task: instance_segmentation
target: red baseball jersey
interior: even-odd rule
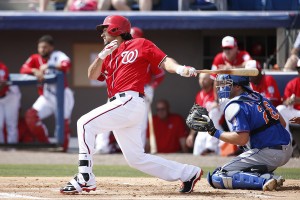
[[[288,84],[286,86],[284,93],[284,100],[285,100],[293,94],[295,94],[295,96],[299,98],[300,96],[300,77],[297,77],[288,82]],[[294,108],[298,110],[300,110],[300,104],[294,104]]]
[[[229,65],[235,68],[235,66],[239,66],[240,65],[246,61],[250,60],[251,58],[250,54],[246,51],[238,51],[236,57],[236,59],[231,62],[232,61],[227,60],[227,59],[224,53],[218,53],[215,57],[212,66],[211,70],[216,70],[220,68],[221,68],[222,65]],[[217,76],[215,75],[210,76],[213,78],[214,78]]]
[[[101,74],[97,79],[101,81],[105,78],[107,85],[108,96],[109,98],[113,96],[117,93],[130,90],[142,93],[144,93],[145,80],[150,73],[147,69],[150,63],[151,67],[151,71],[155,74],[159,74],[161,70],[159,66],[166,56],[166,54],[162,51],[154,44],[150,41],[143,38],[138,38],[123,42],[113,53],[105,58],[102,64]]]
[[[278,88],[277,84],[275,80],[272,76],[267,75],[263,75],[261,82],[257,85],[254,84],[250,82],[250,84],[253,90],[258,92],[268,99],[271,100],[274,106],[279,106],[277,105],[281,104],[281,97],[280,92]]]
[[[187,132],[184,120],[183,119],[180,115],[174,114],[169,114],[168,119],[166,120],[162,120],[156,115],[153,116],[153,123],[155,138],[156,138],[157,150],[158,153],[173,153],[181,151],[180,138],[184,138],[187,136]],[[147,138],[149,138],[149,128],[148,126],[147,134]]]
[[[200,90],[197,94],[195,100],[196,103],[201,106],[207,108],[208,112],[209,111],[211,110],[211,106],[215,99],[214,95],[214,91],[212,88],[211,90],[207,92],[204,90]]]
[[[51,54],[50,59],[46,59],[42,57],[42,56],[38,54],[34,54],[30,56],[27,60],[22,66],[20,70],[20,73],[25,74],[33,74],[32,71],[32,69],[40,69],[41,65],[51,62],[53,64],[58,65],[58,64],[62,67],[59,69],[65,73],[66,73],[70,70],[71,66],[71,63],[69,58],[62,52],[58,51],[55,51]],[[38,87],[39,94],[42,95],[43,93],[43,87],[44,86],[40,85]],[[65,86],[67,86],[67,78],[65,75]]]
[[[0,62],[0,85],[1,83],[1,82],[5,82],[9,80],[9,75],[8,68],[4,64]],[[0,97],[2,97],[6,95],[6,93],[8,90],[9,89],[8,86],[6,86],[0,90]]]

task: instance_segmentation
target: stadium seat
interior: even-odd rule
[[[259,10],[264,10],[264,6],[263,5],[262,0],[228,0],[228,10],[237,10],[235,11],[244,10],[254,10],[252,11]],[[282,0],[284,1],[286,0]]]
[[[266,4],[265,9],[268,10],[278,10],[276,11],[283,10],[281,11],[290,10],[299,10],[300,8],[299,1],[297,0],[266,0]]]

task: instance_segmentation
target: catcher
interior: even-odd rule
[[[231,99],[226,105],[224,111],[226,120],[228,120],[232,126],[230,132],[225,132],[216,129],[205,108],[195,104],[192,108],[186,120],[187,124],[190,128],[201,132],[206,131],[211,135],[223,141],[241,146],[245,151],[221,167],[217,168],[213,173],[209,173],[207,178],[210,185],[215,188],[224,189],[253,189],[267,191],[271,191],[278,188],[283,185],[284,179],[280,176],[276,176],[272,173],[276,168],[283,165],[288,162],[292,154],[291,138],[289,134],[285,129],[285,123],[283,119],[276,109],[269,100],[263,97],[258,93],[254,92],[249,86],[249,77],[228,75],[219,75],[217,78],[217,83],[216,87],[220,103],[226,99]]]

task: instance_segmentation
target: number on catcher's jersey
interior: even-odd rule
[[[265,110],[260,106],[258,105],[257,107],[259,112],[262,112],[264,120],[265,120],[266,124],[270,123],[269,122],[269,119],[267,115],[266,110],[270,113],[270,115],[274,120],[278,120],[280,116],[279,115],[276,111],[273,110],[273,109],[267,101],[263,101],[264,107],[267,109]]]

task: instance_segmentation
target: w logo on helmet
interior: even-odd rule
[[[133,63],[136,59],[138,55],[138,51],[137,49],[133,51],[126,51],[122,52],[121,56],[123,57],[121,62],[124,64]]]

